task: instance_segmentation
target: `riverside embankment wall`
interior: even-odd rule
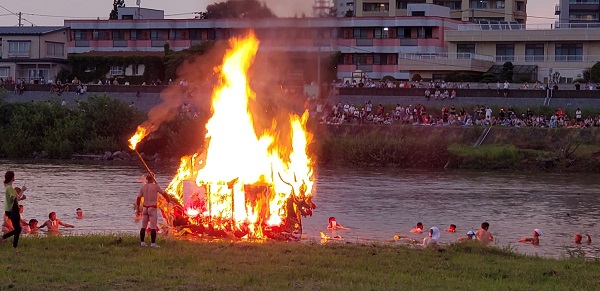
[[[495,89],[467,89],[457,90],[457,97],[453,99],[439,100],[432,99],[427,101],[424,96],[425,89],[413,88],[409,89],[393,88],[342,88],[339,95],[328,101],[333,102],[346,102],[360,106],[370,100],[375,104],[392,104],[411,105],[422,104],[436,106],[449,105],[462,106],[473,105],[526,107],[543,105],[546,98],[546,91],[538,90],[509,90],[509,97],[505,97]],[[54,93],[50,93],[50,85],[27,85],[22,95],[15,94],[10,90],[5,91],[7,102],[30,102],[43,101],[53,98],[66,101],[68,105],[73,105],[78,100],[84,99],[92,95],[105,94],[113,98],[119,99],[145,112],[160,103],[161,99],[160,94],[167,86],[135,86],[89,85],[87,94],[79,95],[74,94],[75,86],[70,86],[69,92],[64,92],[59,96]],[[559,90],[554,92],[549,104],[550,107],[561,107],[566,109],[585,108],[600,108],[600,90],[587,91],[581,90]]]

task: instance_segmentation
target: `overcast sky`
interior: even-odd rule
[[[27,25],[63,25],[63,19],[98,18],[108,18],[114,0],[0,0],[0,22],[0,26],[12,26],[18,24],[18,18],[8,11],[16,13],[21,12],[26,20],[22,22]],[[164,10],[168,18],[193,18],[192,14],[182,15],[186,13],[191,13],[195,11],[204,11],[207,4],[221,1],[203,0],[142,0],[142,7]],[[528,23],[539,24],[548,24],[554,22],[554,6],[559,0],[529,0],[527,9],[528,13]],[[287,16],[300,15],[304,12],[309,15],[314,0],[267,0],[269,6],[280,16]],[[125,0],[126,6],[135,6],[136,0]]]

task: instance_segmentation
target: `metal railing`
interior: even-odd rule
[[[400,59],[415,60],[469,60],[467,59],[495,62],[495,56],[484,55],[472,53],[431,53],[429,54],[400,54],[399,57]]]
[[[600,28],[600,23],[562,23],[558,22],[546,24],[462,24],[458,25],[458,31],[506,31],[511,30],[515,31],[524,30],[563,30],[586,29],[596,29]]]

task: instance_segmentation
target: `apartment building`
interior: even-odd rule
[[[15,80],[23,80],[28,83],[32,81],[37,82],[43,80],[45,81],[55,77],[62,68],[66,67],[67,61],[67,48],[69,41],[69,31],[68,27],[48,27],[44,26],[18,27],[0,27],[0,77],[4,80],[10,79]]]
[[[477,22],[481,20],[488,21],[496,21],[517,22],[522,24],[526,23],[527,17],[527,0],[427,0],[354,0],[355,16],[358,17],[388,16],[392,17],[397,16],[405,16],[410,15],[409,4],[424,4],[422,3],[434,4],[450,8],[450,18],[463,21]]]
[[[140,54],[162,52],[166,42],[173,50],[181,50],[206,40],[223,40],[243,33],[252,28],[261,41],[260,51],[311,53],[327,55],[339,52],[338,78],[350,77],[353,71],[361,70],[374,79],[380,79],[387,76],[399,79],[408,79],[411,73],[398,64],[400,54],[431,53],[446,53],[448,44],[444,41],[446,31],[457,29],[464,22],[450,19],[445,15],[432,16],[432,10],[423,9],[425,16],[372,17],[350,18],[278,18],[258,20],[230,19],[211,20],[191,19],[162,19],[76,20],[65,20],[65,26],[70,26],[69,53],[115,54],[119,52]]]
[[[445,39],[448,43],[448,54],[425,54],[421,53],[400,55],[400,64],[412,74],[419,73],[425,78],[429,77],[442,76],[449,71],[458,71],[482,73],[488,72],[497,73],[505,62],[512,62],[515,67],[514,71],[518,76],[545,82],[554,81],[555,76],[560,83],[568,83],[575,79],[582,77],[582,71],[600,60],[600,34],[596,33],[598,29],[565,26],[557,27],[543,27],[539,26],[527,27],[522,25],[478,24],[463,24],[456,30],[446,31]]]
[[[559,25],[568,24],[578,24],[595,23],[600,28],[600,0],[560,0],[555,9],[555,14],[559,16]]]

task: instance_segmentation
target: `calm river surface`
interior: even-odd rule
[[[483,221],[489,222],[498,246],[514,246],[518,252],[544,256],[561,257],[577,247],[572,243],[575,233],[589,233],[595,241],[591,246],[581,245],[582,249],[592,256],[600,256],[600,181],[597,174],[504,174],[496,172],[438,172],[382,170],[319,169],[314,193],[317,206],[313,216],[303,220],[304,238],[317,240],[321,231],[334,235],[341,235],[345,241],[390,241],[396,233],[420,240],[424,235],[409,235],[409,230],[420,220],[428,230],[433,225],[445,230],[450,223],[458,225],[457,233],[442,233],[442,242],[452,242],[472,229],[476,230]],[[17,176],[16,187],[26,183],[28,188],[27,199],[22,203],[25,207],[24,218],[45,221],[49,212],[56,211],[59,219],[77,226],[72,230],[65,230],[65,233],[89,233],[122,232],[136,234],[140,226],[133,218],[132,205],[143,180],[144,170],[138,163],[84,162],[66,162],[46,161],[40,162],[0,161],[0,171],[14,170]],[[156,173],[161,186],[166,186],[175,172],[177,164],[149,164]],[[534,228],[539,228],[544,232],[539,247],[517,243],[520,237],[531,236]],[[325,230],[329,216],[335,216],[338,222],[352,229],[332,233]],[[77,206],[83,208],[86,218],[79,220],[74,217]]]

